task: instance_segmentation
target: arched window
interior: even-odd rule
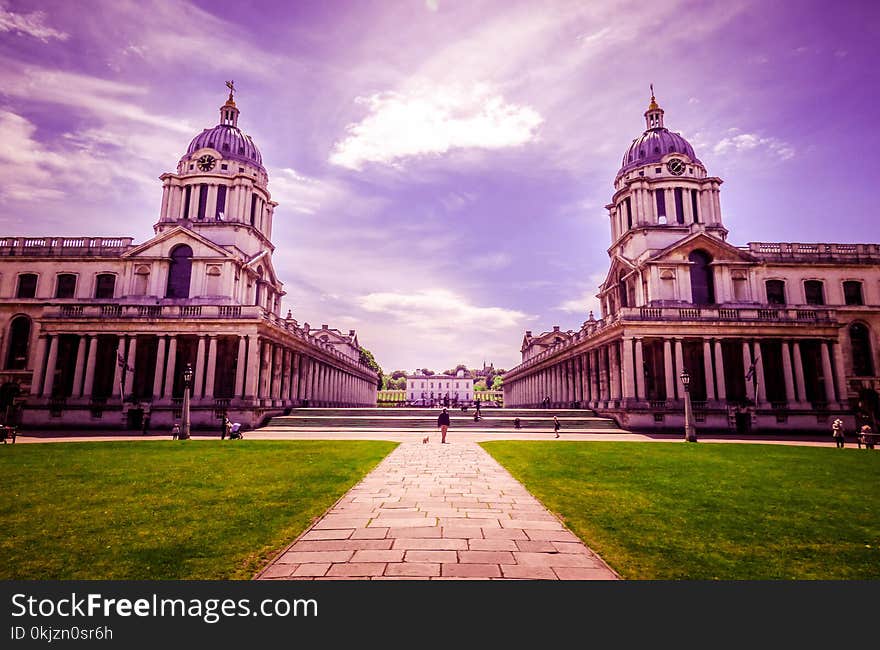
[[[867,327],[860,323],[853,323],[849,328],[849,334],[850,338],[853,363],[853,375],[861,377],[874,376],[874,363],[873,363],[870,337],[870,333]]]
[[[256,282],[255,291],[255,305],[260,306],[262,297],[263,271],[262,267],[258,267],[258,278]]]
[[[188,298],[190,294],[190,285],[192,266],[192,262],[193,250],[187,245],[179,245],[172,250],[170,256],[171,262],[170,264],[166,297],[171,298]]]
[[[806,280],[804,284],[806,304],[811,305],[824,305],[825,303],[823,285],[823,281],[813,280]]]
[[[690,274],[693,304],[700,305],[715,304],[713,270],[710,265],[712,258],[705,252],[701,250],[694,250],[688,257],[690,264]]]
[[[111,299],[114,297],[116,276],[113,274],[99,274],[96,276],[95,295],[95,299]]]
[[[150,272],[150,267],[146,265],[140,265],[135,267],[134,274],[133,295],[142,296],[147,295],[149,286]]]
[[[781,305],[786,304],[785,293],[785,283],[781,280],[767,280],[765,283],[767,298],[767,302],[770,304],[777,304]]]
[[[7,356],[6,368],[10,370],[21,370],[26,369],[27,365],[31,330],[31,321],[27,316],[21,315],[14,318],[11,323],[9,333],[9,346]]]
[[[58,274],[57,279],[56,292],[55,297],[62,299],[75,297],[76,283],[76,274]]]

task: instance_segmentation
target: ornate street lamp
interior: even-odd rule
[[[194,373],[193,372],[192,366],[189,362],[183,372],[184,389],[183,406],[183,427],[181,432],[180,439],[190,439],[190,392]]]
[[[696,433],[694,423],[690,393],[689,392],[690,376],[687,369],[683,369],[680,375],[680,379],[684,388],[685,398],[685,440],[689,442],[697,442]]]

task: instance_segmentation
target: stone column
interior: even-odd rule
[[[612,400],[621,400],[621,394],[620,371],[619,348],[616,341],[608,345],[609,357],[610,389],[610,396]]]
[[[238,351],[236,365],[236,373],[234,391],[234,398],[240,398],[243,396],[246,364],[246,358],[247,350],[246,337],[239,335],[238,342]]]
[[[95,370],[96,369],[97,351],[98,340],[96,335],[90,333],[89,338],[88,359],[87,357],[85,377],[83,388],[81,396],[91,398],[93,390]]]
[[[44,365],[47,351],[48,339],[47,335],[40,335],[38,341],[34,362],[30,393],[35,396],[39,396],[42,391],[42,387],[44,376]]]
[[[259,388],[258,394],[260,399],[265,399],[270,396],[269,392],[271,375],[271,343],[267,341],[263,341],[261,346],[260,355]]]
[[[272,354],[273,356],[272,365],[271,388],[271,398],[274,400],[280,400],[281,396],[282,355],[283,350],[280,345],[274,345]]]
[[[835,402],[835,393],[834,382],[831,359],[829,351],[829,347],[830,343],[826,341],[820,341],[822,369],[823,370],[826,401],[829,406]]]
[[[85,367],[85,361],[87,337],[86,335],[80,335],[75,365],[75,370],[72,395],[75,397],[82,395],[82,386],[83,374]]]
[[[758,382],[758,399],[760,403],[766,404],[767,400],[766,391],[766,386],[763,369],[763,360],[759,341],[754,341],[754,353],[756,361],[755,363]]]
[[[677,393],[677,399],[684,399],[683,388],[680,384],[680,378],[675,375],[680,375],[684,368],[682,339],[678,338],[674,338],[675,350],[675,363],[676,367],[674,372],[673,381],[676,387]]]
[[[841,346],[838,341],[833,341],[832,354],[836,376],[839,400],[844,407],[848,406],[848,390]]]
[[[214,393],[216,371],[217,359],[217,337],[214,335],[209,336],[206,382],[205,380],[205,397],[213,399]],[[212,186],[215,190],[217,186]]]
[[[211,221],[215,221],[218,193],[218,185],[213,183],[208,186],[208,190],[206,204],[205,220]]]
[[[152,393],[152,399],[156,400],[162,397],[162,385],[166,345],[166,337],[160,336],[158,340],[156,363],[154,373],[154,377]]]
[[[644,362],[643,351],[643,342],[642,337],[635,337],[635,364],[633,377],[635,381],[635,396],[637,400],[642,401],[646,399]]]
[[[282,363],[281,386],[281,399],[285,404],[290,401],[291,367],[291,353],[286,349],[282,349]]]
[[[630,336],[622,339],[623,369],[623,389],[624,387],[623,398],[627,400],[637,399],[635,368],[635,361],[633,357],[633,340]]]
[[[126,371],[126,376],[124,389],[126,395],[131,395],[133,391],[133,383],[135,371],[137,336],[133,334],[130,339],[126,361],[128,368]]]
[[[748,375],[749,369],[752,365],[752,358],[749,343],[744,340],[743,343],[743,362],[746,375]],[[748,399],[755,399],[753,384],[748,380],[746,380],[746,395]]]
[[[121,381],[122,373],[122,369],[118,360],[125,358],[126,341],[124,336],[119,336],[118,340],[117,355],[114,360],[115,368],[112,396],[116,397],[120,397],[120,390],[122,390]]]
[[[665,377],[666,399],[671,401],[676,399],[675,382],[672,354],[672,348],[670,339],[664,339],[664,363]]]
[[[706,387],[706,392],[707,400],[712,401],[716,400],[715,393],[714,373],[713,369],[711,344],[708,338],[703,338],[703,348],[704,368]]]
[[[176,336],[172,335],[169,340],[168,349],[168,362],[166,367],[163,399],[170,400],[173,395],[173,391],[176,367],[176,351],[177,341]]]
[[[788,404],[794,404],[796,399],[795,394],[791,360],[788,341],[783,341],[781,345],[784,381],[786,398]]]
[[[720,401],[726,401],[726,382],[725,378],[723,357],[722,344],[720,340],[716,340],[714,348],[715,356],[715,365],[717,388],[717,399]]]
[[[43,391],[43,395],[51,398],[54,386],[55,374],[57,362],[59,335],[55,335],[51,338],[46,369],[45,385]]]
[[[590,368],[590,399],[593,406],[597,406],[600,399],[601,399],[599,365],[599,350],[596,348],[590,352],[589,362]]]
[[[197,353],[194,381],[193,399],[198,399],[203,396],[204,386],[204,376],[206,359],[205,358],[205,336],[198,336]]]
[[[802,358],[801,356],[799,343],[796,339],[792,344],[794,356],[794,366],[798,404],[798,405],[804,408],[807,404]]]

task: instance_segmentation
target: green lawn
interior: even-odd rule
[[[745,444],[683,444],[616,442],[498,442],[483,443],[485,448],[566,524],[626,579],[880,579],[880,453],[866,450]]]
[[[179,443],[170,441],[31,444],[0,445],[0,552],[0,579],[247,579],[301,532],[395,447],[395,443],[359,441],[223,441]]]

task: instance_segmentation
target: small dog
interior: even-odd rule
[[[425,436],[427,437],[423,438],[423,444],[428,444],[429,442],[429,436]]]

